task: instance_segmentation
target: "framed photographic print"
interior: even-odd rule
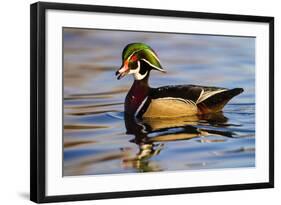
[[[221,14],[165,10],[40,2],[31,5],[31,196],[31,200],[39,203],[48,202],[130,197],[265,188],[272,188],[274,184],[274,17]]]

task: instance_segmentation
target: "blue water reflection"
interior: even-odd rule
[[[63,172],[65,176],[77,175],[127,173],[161,171],[248,167],[255,166],[255,38],[249,37],[216,36],[206,35],[174,34],[77,29],[64,28],[64,162]],[[230,88],[239,87],[244,88],[244,93],[234,98],[219,115],[188,119],[184,118],[166,122],[154,120],[143,122],[128,121],[134,124],[129,124],[123,116],[123,104],[126,94],[134,79],[130,76],[118,81],[114,75],[121,64],[121,53],[126,44],[134,42],[143,42],[149,45],[156,51],[167,74],[156,72],[151,73],[150,86],[155,87],[166,85],[191,84],[217,86]],[[143,134],[143,128],[147,131]]]

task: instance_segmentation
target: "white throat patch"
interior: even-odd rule
[[[136,81],[137,80],[141,80],[145,78],[148,72],[147,70],[143,75],[139,73],[140,69],[140,62],[139,61],[137,62],[138,66],[136,69],[132,70],[129,71],[129,74],[133,74]]]

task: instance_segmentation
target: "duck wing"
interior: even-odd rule
[[[166,98],[174,98],[180,100],[192,101],[193,103],[197,104],[204,101],[214,95],[223,92],[227,90],[226,88],[216,87],[210,87],[195,85],[176,85],[174,86],[165,86],[157,88],[152,88],[150,93],[150,97],[153,99]]]
[[[152,100],[163,101],[164,103],[173,102],[179,102],[176,104],[185,103],[189,105],[189,109],[195,106],[198,109],[197,114],[203,114],[213,112],[217,112],[221,110],[228,101],[235,96],[243,92],[243,89],[241,88],[228,89],[220,87],[212,87],[196,85],[177,85],[173,86],[165,86],[157,88],[152,88],[150,92],[150,99]]]
[[[199,107],[200,114],[202,114],[214,112],[218,112],[222,110],[223,108],[232,98],[241,93],[244,91],[243,88],[234,88],[232,89],[227,89],[220,91],[210,91],[206,90],[198,100],[197,105],[198,109]]]

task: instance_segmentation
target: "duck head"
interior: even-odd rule
[[[136,80],[140,80],[144,79],[148,75],[151,70],[157,70],[161,72],[165,72],[162,67],[160,63],[160,61],[153,49],[147,45],[143,43],[132,43],[127,45],[124,49],[122,53],[122,65],[118,71],[116,71],[117,78],[118,80],[128,74],[133,74],[135,79]]]

